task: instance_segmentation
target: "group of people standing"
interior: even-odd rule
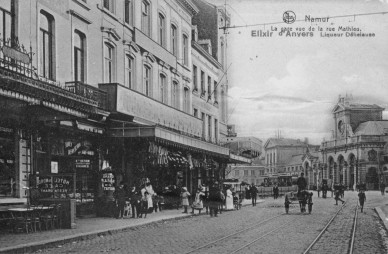
[[[145,184],[141,185],[139,189],[134,186],[128,191],[125,187],[123,182],[121,182],[114,192],[115,204],[116,207],[115,212],[115,218],[119,219],[124,217],[126,210],[128,202],[131,208],[132,218],[142,218],[142,217],[146,218],[148,213],[153,211],[157,212],[157,210],[161,211],[164,203],[164,199],[162,196],[158,196],[154,191],[152,186],[149,182]]]

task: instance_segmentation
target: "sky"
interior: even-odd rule
[[[305,22],[305,15],[317,18],[372,13],[388,12],[388,1],[361,1],[357,0],[347,1],[276,1],[226,0],[226,8],[232,17],[231,26],[247,26],[245,27],[228,29],[227,39],[228,49],[227,58],[229,94],[229,124],[235,124],[238,136],[254,136],[264,141],[280,132],[282,137],[301,139],[308,138],[310,143],[318,144],[331,138],[331,131],[334,127],[332,111],[340,96],[350,95],[354,100],[361,103],[376,104],[388,109],[388,14],[383,14],[329,18],[329,22]],[[304,37],[278,36],[281,28],[291,29],[293,33],[298,29],[303,29],[307,32],[314,27],[313,36]],[[375,37],[346,37],[346,33],[338,30],[340,26],[351,29],[360,29],[362,33],[374,33]],[[282,19],[284,11],[293,11],[298,21],[288,25]],[[265,32],[275,30],[271,37],[252,37],[252,30]],[[342,37],[322,37],[319,28],[328,33],[342,34]],[[249,25],[280,22],[281,24],[249,26]],[[215,0],[213,4],[225,4],[224,0]],[[384,111],[383,118],[388,120],[388,112]]]

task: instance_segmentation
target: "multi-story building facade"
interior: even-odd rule
[[[264,158],[258,157],[256,157],[256,158],[252,160],[250,164],[228,164],[226,171],[226,179],[237,179],[237,181],[241,183],[244,182],[250,184],[259,185],[263,184],[266,177],[265,175],[265,171]]]
[[[387,147],[388,121],[382,119],[383,108],[374,104],[364,104],[358,103],[347,97],[340,97],[332,112],[334,119],[334,131],[333,139],[322,143],[321,147],[322,159],[322,166],[323,178],[329,178],[336,184],[340,183],[351,188],[355,188],[356,183],[365,183],[368,189],[378,189],[380,181],[387,182],[388,166]]]
[[[6,0],[1,2],[0,9],[5,21],[1,24],[0,105],[4,113],[0,117],[0,188],[1,202],[20,202],[27,196],[29,187],[43,189],[46,194],[56,198],[77,198],[78,203],[88,203],[87,209],[92,210],[93,203],[98,202],[111,195],[115,182],[123,180],[128,184],[138,185],[150,179],[158,190],[169,185],[194,186],[192,168],[200,168],[206,173],[202,183],[207,184],[223,176],[227,161],[239,162],[238,158],[230,158],[229,149],[217,144],[220,136],[226,134],[226,103],[221,102],[226,99],[227,87],[217,86],[214,82],[220,81],[223,65],[203,52],[192,37],[192,19],[202,11],[191,0],[122,0],[29,0]],[[210,68],[205,71],[211,75],[210,100],[198,106],[199,95],[194,92],[192,67],[194,58]],[[194,114],[194,107],[208,114],[211,126]],[[60,187],[53,184],[57,178],[66,183]],[[34,180],[29,186],[32,174]]]

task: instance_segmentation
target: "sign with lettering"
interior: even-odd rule
[[[75,162],[76,169],[77,168],[90,168],[90,160],[88,159],[77,159]]]
[[[88,141],[82,141],[78,142],[66,141],[65,144],[66,154],[69,155],[76,155],[74,154],[81,155],[85,155],[94,156],[95,154],[96,153],[92,150],[92,144]]]
[[[113,173],[104,173],[101,178],[102,186],[103,190],[108,191],[114,191],[115,189],[114,185],[115,181],[115,179]]]
[[[5,57],[8,57],[17,61],[19,61],[25,64],[30,64],[31,60],[28,54],[22,52],[17,50],[14,48],[4,45],[2,49],[3,53]]]
[[[72,191],[72,187],[71,185],[73,181],[73,176],[65,176],[61,175],[63,176],[42,176],[39,178],[38,185],[38,189],[39,189],[41,193],[71,193]]]

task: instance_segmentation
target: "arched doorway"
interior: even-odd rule
[[[338,177],[336,183],[341,183],[341,185],[344,181],[344,176],[343,172],[344,164],[344,158],[341,154],[338,158],[337,176]]]
[[[368,190],[377,190],[379,186],[379,181],[378,177],[377,168],[373,167],[372,167],[368,169],[366,176],[366,186]]]
[[[349,183],[349,187],[352,189],[355,183],[354,178],[355,180],[355,162],[356,164],[355,156],[354,154],[350,154],[348,160],[348,165],[349,165],[348,169],[350,174],[348,175],[350,176]]]

